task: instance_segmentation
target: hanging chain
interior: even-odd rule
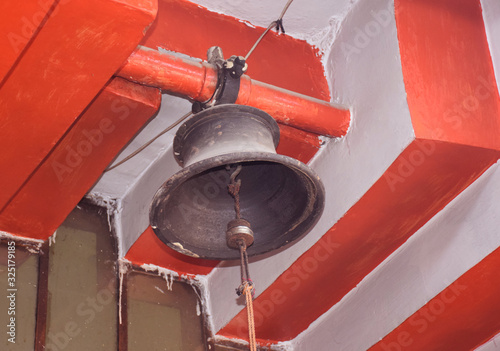
[[[244,239],[238,239],[237,242],[240,253],[240,266],[241,284],[236,290],[238,296],[245,295],[247,312],[249,335],[249,341],[250,351],[256,351],[256,342],[253,303],[253,300],[255,292],[254,284],[250,278],[248,260],[247,245]],[[240,199],[239,194],[241,187],[241,179],[236,180],[236,177],[240,174],[242,167],[240,163],[230,177],[230,181],[228,185],[228,191],[234,199],[235,204],[234,206],[237,220],[241,219]]]

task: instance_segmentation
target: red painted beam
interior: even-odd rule
[[[148,120],[155,114],[160,105],[161,97],[159,90],[138,85],[116,77],[107,85],[42,162],[9,203],[0,213],[0,229],[17,235],[39,239],[47,239],[56,230],[66,217],[100,176],[106,167],[116,155]]]
[[[197,259],[181,254],[162,243],[154,233],[150,226],[148,227],[143,234],[139,237],[126,254],[125,258],[137,265],[150,264],[169,269],[174,271],[181,275],[208,275],[212,270],[220,261]]]
[[[498,89],[493,73],[493,68],[482,15],[480,0],[395,0],[395,8],[403,74],[414,129],[417,137],[461,143],[468,145],[496,149],[500,148],[500,124],[498,96]]]
[[[385,173],[353,207],[309,250],[305,253],[255,300],[257,335],[263,343],[282,341],[294,338],[356,286],[363,278],[403,243],[419,228],[500,158],[500,102],[482,20],[479,1],[428,0],[397,0],[396,5],[396,17],[403,72],[412,121],[417,138],[398,157]],[[218,333],[224,336],[246,338],[246,314],[242,311]],[[472,65],[474,74],[461,72]],[[458,115],[457,110],[467,109],[467,115]]]
[[[316,134],[309,133],[283,124],[279,124],[280,130],[280,141],[276,150],[280,154],[288,156],[297,159],[306,164],[309,162],[319,149],[322,143]]]
[[[0,169],[7,170],[0,173],[0,208],[3,208],[60,139],[84,109],[98,93],[143,37],[145,28],[154,20],[156,12],[156,3],[152,0],[60,0],[53,12],[10,70],[9,74],[0,87],[0,129],[2,133],[0,140]],[[10,13],[1,13],[0,19],[8,18]],[[33,12],[25,12],[28,17]]]
[[[344,136],[349,126],[350,114],[348,110],[338,108],[324,101],[289,91],[254,80],[245,75],[241,79],[239,94],[236,103],[255,107],[267,112],[280,123],[292,126],[307,131],[333,137]],[[163,53],[140,46],[128,59],[117,75],[138,83],[160,88],[164,91],[183,96],[196,101],[205,101],[211,98],[215,91],[218,79],[216,67],[205,62],[200,62],[181,58],[172,54]]]
[[[53,8],[58,1],[54,0],[26,0],[21,2],[11,1],[0,1],[0,8],[1,19],[0,24],[0,46],[2,54],[2,58],[0,61],[0,82],[4,79],[6,75],[19,57],[34,35],[46,20],[48,12],[53,10]]]
[[[500,276],[497,271],[500,264],[500,248],[489,255],[479,263],[464,274],[401,324],[379,342],[368,350],[373,351],[419,351],[423,350],[434,351],[448,350],[461,351],[469,351],[475,349],[496,335],[500,329],[500,285]]]

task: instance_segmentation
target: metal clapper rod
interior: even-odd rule
[[[241,218],[240,207],[240,199],[239,194],[241,186],[241,178],[236,180],[242,169],[242,165],[238,164],[235,171],[231,175],[228,187],[228,191],[234,199],[235,203],[235,208],[236,218],[232,220],[228,223],[226,235],[227,243],[228,247],[240,250],[240,261],[241,283],[236,290],[238,296],[245,295],[249,330],[249,342],[251,351],[256,351],[256,342],[253,307],[253,299],[255,292],[254,284],[250,278],[248,264],[247,248],[253,244],[254,240],[254,235],[249,222]],[[230,170],[229,165],[226,169]]]

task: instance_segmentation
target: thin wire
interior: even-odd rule
[[[157,139],[161,136],[175,127],[191,115],[192,115],[192,112],[188,112],[153,138],[151,139],[132,153],[119,162],[105,169],[104,172],[107,172],[117,167],[126,162],[138,154],[151,144]]]
[[[289,0],[283,9],[279,18],[278,19],[278,20],[282,20],[282,19],[289,7],[293,1],[294,0]]]
[[[264,37],[269,31],[272,27],[276,25],[279,21],[281,21],[286,12],[293,1],[294,0],[289,0],[283,9],[279,18],[276,20],[270,23],[270,24],[267,28],[257,40],[249,51],[245,57],[245,60],[248,60],[249,57]]]
[[[248,60],[248,59],[251,54],[271,28],[276,24],[276,21],[273,21],[262,34],[257,40],[249,51],[245,57],[245,61]]]

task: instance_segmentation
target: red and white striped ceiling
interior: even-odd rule
[[[500,263],[500,167],[500,100],[497,83],[500,67],[500,2],[492,0],[366,0],[326,2],[295,0],[283,20],[288,35],[268,34],[248,62],[251,77],[276,86],[335,103],[350,110],[351,123],[346,136],[328,138],[281,124],[282,141],[277,151],[308,163],[321,176],[326,188],[326,208],[321,220],[305,238],[286,250],[251,261],[250,269],[257,287],[256,310],[257,336],[261,344],[284,350],[497,350],[495,337],[500,331],[500,279],[496,269]],[[220,45],[226,55],[243,55],[286,2],[198,1],[199,5],[182,0],[84,0],[32,2],[1,4],[0,44],[4,53],[0,68],[1,149],[0,230],[24,237],[47,239],[85,194],[107,205],[113,215],[121,256],[135,263],[160,266],[201,283],[205,288],[206,310],[214,333],[221,338],[246,339],[246,316],[233,291],[239,281],[239,268],[232,264],[186,258],[162,245],[148,226],[148,205],[156,189],[179,168],[172,157],[173,130],[160,138],[137,157],[102,176],[102,172],[114,158],[121,159],[191,108],[187,101],[160,92],[113,76],[137,45],[203,59],[209,46]]]

